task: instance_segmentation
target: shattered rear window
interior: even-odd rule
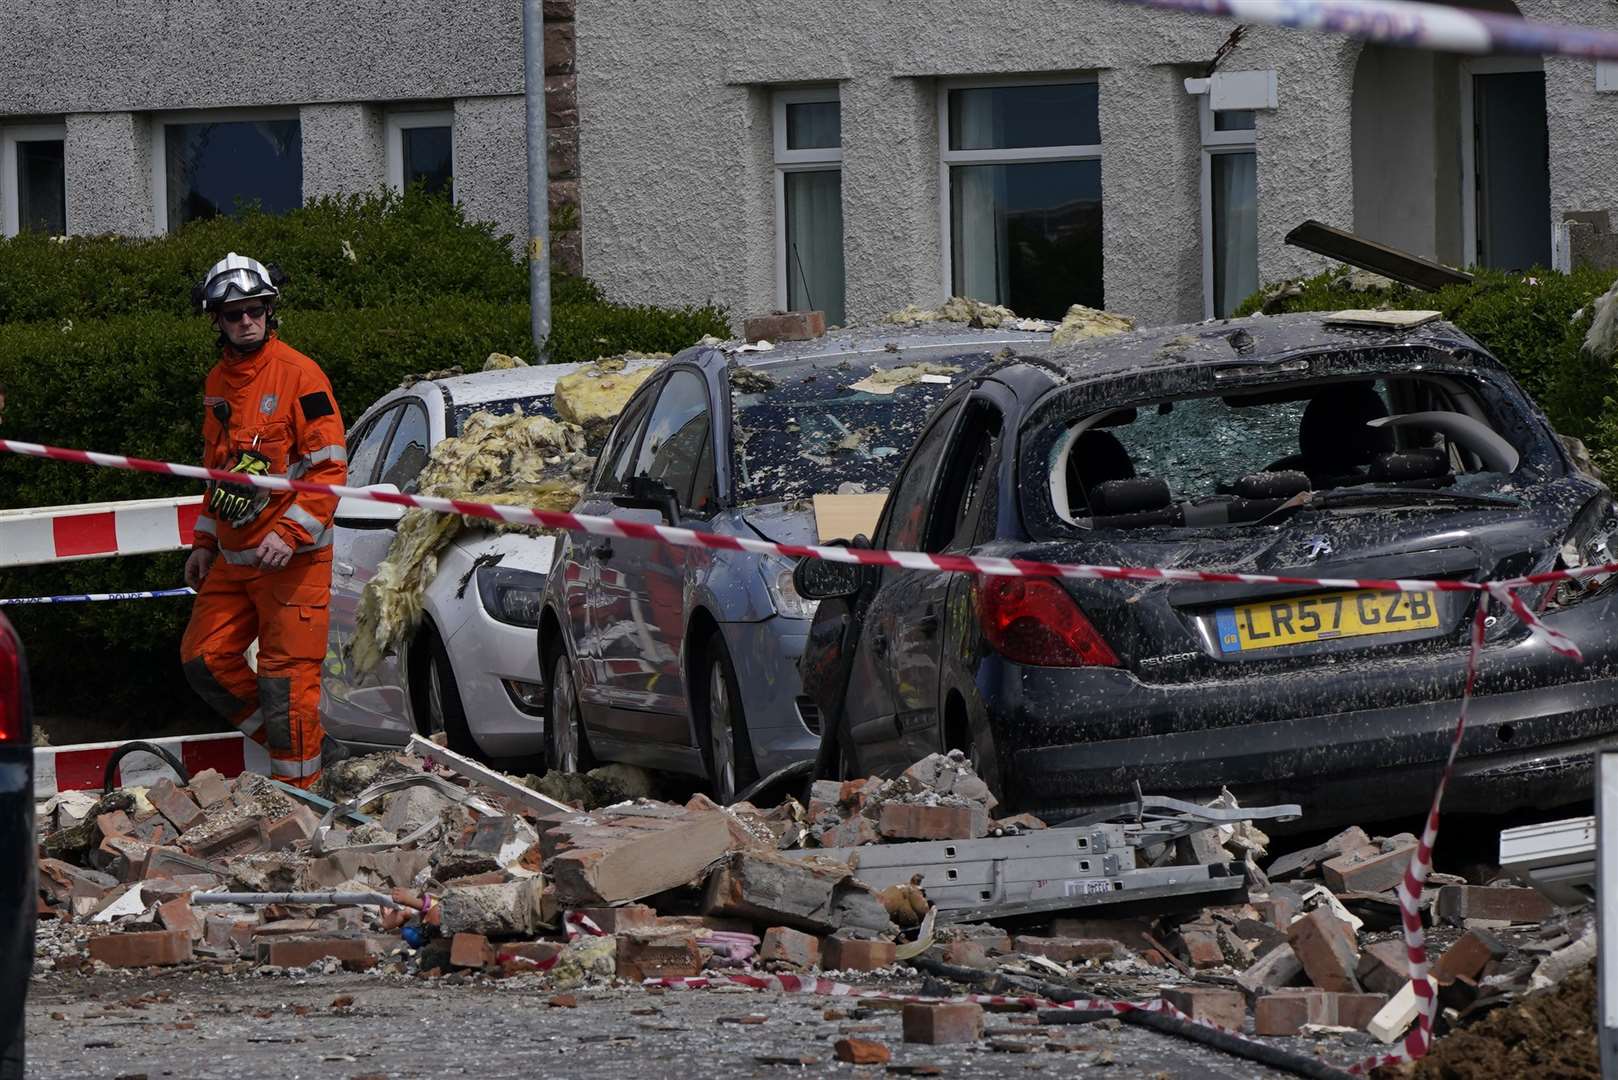
[[[836,492],[850,483],[869,493],[887,489],[930,414],[965,376],[991,360],[987,353],[919,359],[898,353],[867,357],[832,357],[761,368],[731,367],[733,437],[737,502],[788,501]]]
[[[454,405],[452,414],[451,435],[459,433],[468,418],[477,412],[488,412],[500,417],[519,410],[528,416],[539,416],[558,420],[554,404],[554,394],[547,393],[506,399]]]

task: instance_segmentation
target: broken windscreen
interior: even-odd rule
[[[917,357],[897,353],[839,356],[760,367],[730,367],[737,503],[795,500],[842,491],[878,492],[887,489],[929,416],[965,375],[989,362],[988,353]]]
[[[1052,422],[1034,439],[1058,519],[1082,527],[1184,527],[1258,524],[1286,509],[1403,501],[1412,505],[1491,497],[1501,491],[1523,456],[1505,432],[1520,437],[1522,426],[1501,409],[1507,401],[1465,376],[1393,376],[1338,379],[1195,397],[1135,400],[1101,412],[1091,408]]]
[[[453,422],[451,435],[458,433],[471,415],[478,412],[487,412],[500,416],[519,411],[529,416],[541,416],[553,419],[558,418],[554,405],[554,393],[543,393],[503,399],[470,403],[454,403],[452,411]]]

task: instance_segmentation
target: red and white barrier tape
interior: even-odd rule
[[[784,544],[701,532],[689,529],[562,512],[388,492],[275,477],[262,477],[184,465],[0,439],[0,451],[124,470],[171,475],[286,491],[308,492],[401,505],[429,510],[664,544],[940,572],[1081,579],[1200,582],[1392,591],[1480,592],[1474,614],[1466,680],[1455,732],[1418,849],[1398,887],[1405,937],[1416,994],[1425,1000],[1422,1014],[1398,1053],[1367,1059],[1355,1071],[1422,1057],[1429,1049],[1436,1000],[1426,979],[1427,963],[1418,903],[1431,863],[1443,793],[1451,777],[1477,675],[1488,601],[1498,599],[1553,650],[1573,660],[1583,660],[1576,643],[1543,622],[1516,593],[1523,587],[1618,573],[1618,563],[1544,572],[1501,582],[1398,579],[1318,578],[1166,568],[1104,566],[868,549]],[[726,976],[732,980],[770,980],[757,976]],[[794,976],[773,977],[785,989]],[[568,922],[570,940],[578,935],[573,923]]]
[[[177,498],[133,500],[127,502],[0,510],[0,568],[187,549],[192,545],[195,524],[201,510],[202,498],[196,495]]]
[[[69,790],[101,790],[107,763],[125,741],[34,748],[35,798],[44,799]],[[228,779],[246,771],[269,774],[269,756],[262,746],[236,732],[145,739],[174,753],[193,774],[212,767]],[[164,777],[173,777],[169,765],[140,750],[125,757],[118,766],[116,782],[121,786],[149,785]]]

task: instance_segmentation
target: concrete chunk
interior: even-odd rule
[[[638,805],[627,809],[597,812],[561,821],[542,834],[541,845],[546,854],[545,871],[555,888],[560,902],[570,906],[609,905],[638,899],[698,880],[705,869],[725,856],[735,844],[725,815],[719,812],[674,810]]]
[[[1280,945],[1268,952],[1237,977],[1237,984],[1250,996],[1255,996],[1288,986],[1303,974],[1302,963],[1290,945]]]
[[[880,901],[864,884],[852,879],[848,866],[828,859],[793,859],[766,852],[736,852],[710,873],[705,893],[704,912],[709,915],[738,917],[822,933],[841,927],[855,927],[886,932],[893,926]]]
[[[503,884],[449,888],[442,897],[440,918],[442,931],[447,937],[461,932],[481,934],[487,937],[531,937],[555,922],[555,914],[544,892],[542,879],[534,878]]]
[[[1417,849],[1415,841],[1397,846],[1389,852],[1368,855],[1361,852],[1347,852],[1322,863],[1322,871],[1327,885],[1334,893],[1355,892],[1378,893],[1394,889],[1402,878],[1406,868]]]
[[[1280,880],[1301,875],[1327,860],[1349,851],[1364,850],[1374,852],[1376,848],[1362,828],[1354,825],[1321,844],[1277,858],[1266,869],[1267,876],[1273,880]]]

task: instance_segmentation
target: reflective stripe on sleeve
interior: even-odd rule
[[[273,776],[300,779],[316,775],[321,771],[321,755],[317,753],[310,758],[301,761],[276,759],[271,759],[271,772]]]

